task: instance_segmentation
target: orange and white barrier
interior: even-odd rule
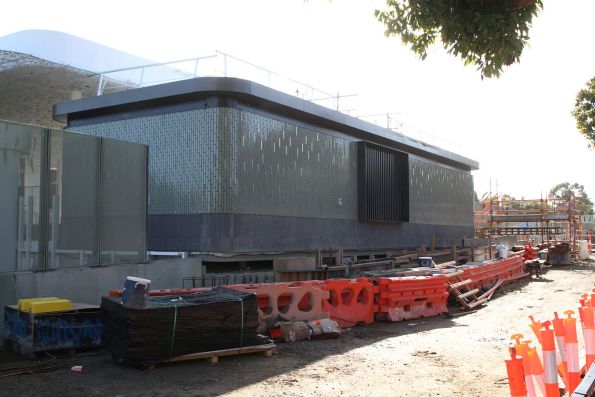
[[[302,282],[294,282],[292,283],[248,284],[231,285],[226,287],[238,290],[255,293],[257,295],[260,312],[259,322],[262,323],[274,322],[277,318],[285,320],[297,320],[310,321],[325,318],[329,318],[329,313],[323,309],[323,301],[329,298],[329,291],[323,291],[318,287]]]
[[[499,280],[506,281],[510,281],[529,275],[524,272],[524,260],[522,255],[513,255],[505,259],[497,259],[486,261],[483,265],[463,267],[462,279],[471,279],[472,282],[469,285],[469,289],[482,288],[486,290],[495,285]]]
[[[544,368],[537,352],[536,348],[529,345],[531,342],[530,340],[526,341],[528,346],[527,355],[533,380],[544,397],[546,395],[545,380],[545,373]]]
[[[535,387],[533,382],[531,366],[528,355],[529,348],[528,341],[521,341],[524,335],[520,334],[514,334],[510,337],[514,344],[514,350],[522,359],[523,371],[524,375],[524,379],[527,392],[527,397],[536,397]]]
[[[582,307],[579,308],[579,313],[582,325],[586,356],[585,368],[588,369],[595,360],[595,311],[592,305],[592,300],[582,299],[581,302]]]
[[[545,397],[560,397],[560,393],[558,383],[555,340],[555,336],[554,331],[549,329],[551,323],[547,321],[543,323],[544,329],[540,330],[543,357],[544,371],[544,377]]]
[[[571,316],[575,312],[571,310],[564,311],[567,316],[568,317],[563,319],[565,332],[565,344],[566,350],[568,387],[569,394],[573,392],[580,382],[580,370],[578,354],[578,342],[576,328],[576,319]]]
[[[377,318],[382,320],[399,321],[418,318],[435,316],[448,311],[447,304],[448,294],[447,287],[446,276],[442,275],[434,276],[410,277],[381,277],[374,279],[378,286],[378,309]]]

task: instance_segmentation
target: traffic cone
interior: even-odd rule
[[[559,358],[557,355],[558,368],[558,372],[562,379],[567,389],[568,388],[567,367],[566,351],[565,342],[565,335],[564,324],[562,319],[558,317],[558,313],[554,311],[554,318],[552,321],[554,328],[556,343],[558,347],[558,352]]]
[[[544,375],[545,395],[547,397],[560,397],[560,393],[558,383],[556,359],[556,352],[554,331],[548,328],[552,325],[548,320],[542,324],[545,329],[540,331],[543,357],[543,362],[545,371]]]
[[[595,316],[594,309],[591,305],[591,301],[584,301],[585,306],[579,308],[579,313],[581,320],[584,339],[585,345],[586,357],[586,361],[585,368],[588,370],[593,362],[595,361]]]
[[[511,359],[505,360],[506,364],[510,391],[511,397],[527,397],[527,388],[525,382],[525,376],[523,368],[523,359],[516,355],[516,350],[513,346],[510,350]]]
[[[567,387],[569,394],[572,394],[580,382],[580,369],[578,357],[578,344],[576,328],[576,319],[571,316],[575,311],[568,310],[564,312],[568,317],[563,319],[565,334],[565,341],[567,365],[567,374],[568,382]]]
[[[530,326],[539,342],[541,343],[541,335],[540,331],[542,327],[542,324],[538,321],[535,320],[533,315],[530,315],[529,317],[531,321],[531,322]]]
[[[530,365],[531,370],[531,374],[535,383],[539,389],[542,396],[546,396],[545,378],[544,369],[540,358],[538,354],[537,349],[528,345],[529,349],[528,350],[527,355]],[[532,343],[528,339],[527,344]]]
[[[516,354],[522,357],[522,361],[523,367],[524,377],[527,393],[527,397],[536,397],[535,387],[533,381],[531,374],[531,368],[528,356],[528,352],[529,348],[527,341],[520,342],[524,335],[520,334],[513,334],[511,337]]]

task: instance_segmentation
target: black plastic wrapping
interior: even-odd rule
[[[150,297],[146,309],[129,309],[122,306],[118,298],[103,297],[101,306],[104,316],[104,340],[113,358],[117,360],[132,363],[148,363],[165,361],[172,357],[194,353],[254,346],[269,343],[269,339],[257,333],[258,319],[258,305],[256,295],[225,288],[218,288],[211,291],[191,295]]]

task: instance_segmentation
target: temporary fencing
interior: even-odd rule
[[[447,301],[448,297],[446,276],[442,275],[434,276],[412,277],[381,277],[374,279],[378,286],[378,309],[377,318],[382,320],[399,321],[418,318],[435,316],[448,311],[447,306]]]
[[[581,295],[578,308],[585,348],[585,364],[581,366],[577,328],[577,318],[572,316],[576,313],[572,310],[565,311],[566,317],[561,319],[556,311],[551,321],[540,322],[530,315],[530,326],[541,345],[543,360],[542,364],[536,349],[531,347],[528,340],[523,340],[523,335],[515,334],[510,337],[514,341],[511,350],[511,360],[506,360],[506,365],[509,381],[511,396],[523,395],[519,380],[519,369],[518,358],[522,359],[524,377],[526,390],[529,397],[535,395],[535,389],[533,381],[540,390],[542,395],[546,397],[560,397],[559,379],[561,378],[570,396],[580,384],[581,377],[591,366],[595,360],[595,310],[593,306],[593,301],[595,289],[589,294]]]

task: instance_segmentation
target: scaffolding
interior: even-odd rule
[[[577,253],[578,247],[577,240],[581,238],[582,232],[580,213],[575,199],[550,199],[518,200],[510,198],[506,195],[488,194],[483,197],[476,207],[475,216],[476,237],[485,238],[490,238],[502,236],[517,236],[517,240],[540,239],[540,243],[549,245],[559,242],[568,242],[573,253]]]

